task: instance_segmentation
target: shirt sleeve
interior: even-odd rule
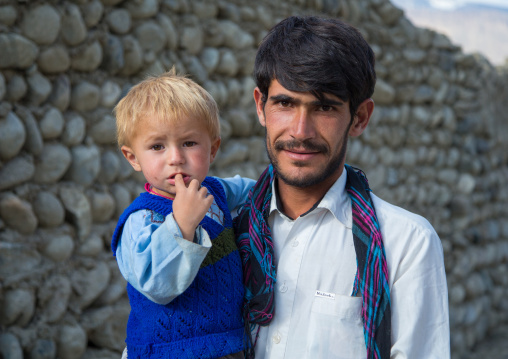
[[[414,358],[437,358],[450,358],[450,342],[448,296],[442,245],[439,237],[429,223],[428,226],[409,229],[409,238],[397,256],[401,259],[396,268],[392,268],[395,272],[394,281],[391,289],[392,333],[391,359]]]
[[[231,212],[234,212],[241,204],[247,200],[249,192],[256,182],[255,180],[249,178],[241,177],[238,175],[233,176],[235,177],[223,178],[223,179],[215,177],[222,185],[225,191],[228,207]]]
[[[207,232],[200,226],[196,229],[195,242],[191,242],[184,239],[178,226],[172,214],[165,217],[148,210],[141,210],[130,215],[125,224],[118,245],[116,255],[119,268],[123,276],[133,287],[155,303],[166,304],[185,291],[193,281],[212,244]]]

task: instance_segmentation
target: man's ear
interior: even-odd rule
[[[221,143],[221,138],[219,137],[214,141],[213,141],[211,145],[210,162],[211,163],[213,162],[218,151]]]
[[[121,151],[124,156],[134,169],[136,171],[141,171],[141,168],[139,163],[133,150],[129,147],[125,145],[121,147]]]
[[[256,107],[258,118],[260,123],[264,128],[266,125],[266,120],[264,114],[264,109],[265,103],[263,100],[263,95],[258,87],[256,87],[253,94],[256,105]]]
[[[374,101],[370,98],[363,101],[358,107],[351,126],[349,132],[349,136],[354,137],[361,135],[367,126],[369,122],[374,109]]]

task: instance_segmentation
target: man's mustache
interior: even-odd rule
[[[311,140],[301,140],[293,139],[288,141],[279,140],[275,142],[274,147],[277,150],[291,150],[296,149],[300,150],[303,149],[308,151],[326,153],[328,152],[328,147],[323,144],[314,142]]]

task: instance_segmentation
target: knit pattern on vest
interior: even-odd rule
[[[167,305],[153,303],[128,283],[127,290],[131,307],[127,328],[127,346],[129,359],[144,358],[216,358],[244,350],[244,326],[242,318],[242,304],[244,291],[242,283],[242,270],[240,257],[234,239],[231,215],[227,206],[224,190],[218,180],[208,177],[202,183],[214,197],[216,203],[224,214],[224,226],[206,216],[200,223],[212,239],[212,247],[204,260],[196,277],[187,290]],[[120,218],[112,238],[112,249],[114,254],[125,222],[130,214],[141,209],[148,209],[165,216],[172,212],[172,201],[149,193],[142,193],[124,212]]]

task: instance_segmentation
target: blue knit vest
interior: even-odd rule
[[[200,224],[208,233],[212,241],[212,247],[202,263],[199,271],[189,288],[167,305],[156,304],[148,299],[128,283],[127,288],[131,309],[127,327],[127,347],[129,359],[146,358],[176,359],[185,358],[216,358],[244,350],[244,326],[242,316],[243,289],[241,260],[234,239],[231,215],[227,206],[224,190],[220,182],[212,177],[207,177],[202,183],[214,197],[215,201],[224,214],[224,226],[205,215]],[[112,248],[114,255],[126,220],[131,213],[141,209],[148,209],[165,216],[172,212],[172,201],[146,192],[140,195],[122,214],[113,235]]]

